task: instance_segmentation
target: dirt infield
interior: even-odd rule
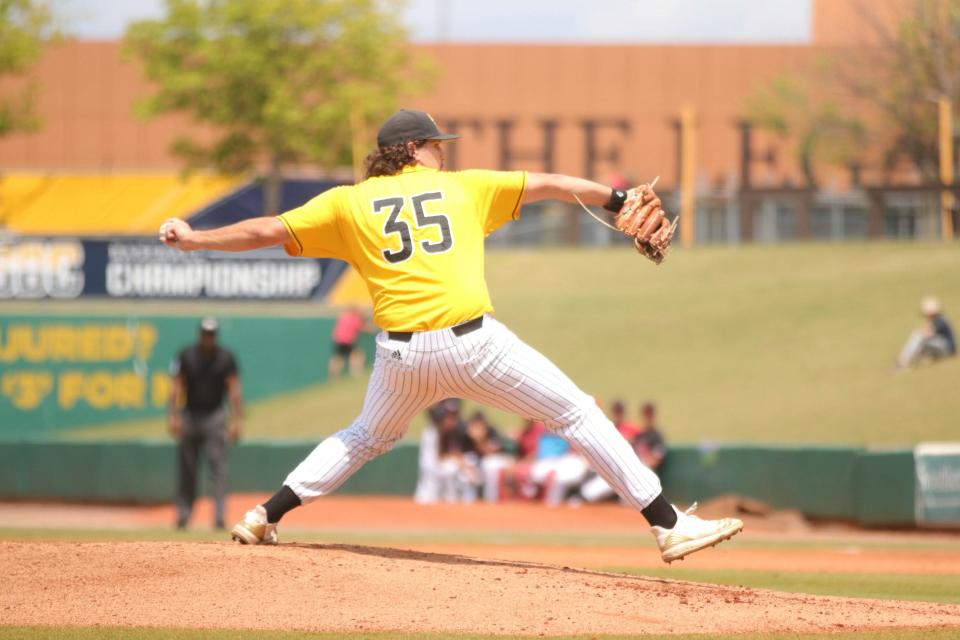
[[[292,513],[282,524],[280,548],[249,548],[225,542],[0,542],[0,556],[16,589],[0,590],[0,616],[6,624],[146,626],[204,628],[473,632],[518,635],[593,633],[729,633],[758,631],[827,632],[900,627],[960,626],[960,605],[812,596],[602,572],[601,567],[663,568],[640,516],[616,505],[553,509],[534,504],[416,506],[406,498],[328,498]],[[810,526],[784,513],[762,518],[746,516],[747,530],[732,542],[691,557],[679,566],[701,569],[755,569],[784,572],[859,573],[957,575],[960,571],[957,534],[868,532]],[[58,505],[0,504],[0,521],[33,528],[148,530],[170,527],[172,507],[101,507]],[[373,546],[296,542],[300,540],[347,541],[356,535],[398,535],[412,542]],[[232,520],[263,496],[234,496],[228,510]],[[196,518],[200,527],[210,518],[209,504],[201,502]]]
[[[960,606],[937,604],[821,597],[630,576],[542,564],[356,545],[290,544],[272,548],[242,547],[225,543],[60,543],[2,542],[0,548],[12,589],[0,590],[0,606],[5,624],[148,626],[263,629],[440,631],[515,634],[608,633],[727,633],[753,631],[829,631],[895,627],[960,626]]]
[[[591,568],[619,567],[663,568],[643,519],[631,510],[612,503],[579,508],[550,509],[535,503],[417,505],[407,498],[333,496],[289,513],[281,526],[281,541],[315,540],[319,531],[326,541],[338,542],[358,532],[454,537],[455,541],[406,541],[403,546],[412,550]],[[836,526],[814,528],[787,513],[761,517],[739,514],[746,521],[746,529],[734,542],[695,556],[679,566],[702,569],[761,570],[792,572],[924,574],[960,575],[960,535],[923,532],[874,532]],[[172,506],[101,506],[0,503],[0,522],[31,528],[92,528],[124,531],[170,526],[175,517]],[[266,499],[264,495],[234,495],[228,500],[228,523],[241,518],[245,509]],[[549,536],[558,534],[614,536],[617,541],[597,545],[551,540]],[[809,545],[761,548],[736,544],[745,540],[778,543],[830,541],[829,546]],[[200,500],[193,521],[200,527],[209,526],[213,511],[208,500]],[[728,513],[723,504],[706,504],[697,512],[712,518]],[[933,548],[913,545],[898,547],[901,542],[921,542]],[[456,540],[460,533],[471,535],[471,541]],[[519,533],[524,539],[499,540]]]

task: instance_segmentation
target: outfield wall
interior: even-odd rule
[[[6,314],[0,318],[0,439],[34,439],[61,436],[73,429],[159,416],[166,412],[170,391],[170,366],[180,349],[196,342],[200,316],[139,315],[132,311],[125,315]],[[332,349],[331,332],[336,319],[328,317],[281,317],[231,315],[220,317],[219,343],[236,353],[246,402],[252,402],[326,382]],[[370,362],[373,358],[373,336],[363,333],[359,342]]]
[[[874,451],[856,447],[801,447],[728,445],[707,447],[673,446],[661,473],[666,493],[675,502],[686,503],[732,493],[756,498],[776,508],[797,509],[809,517],[849,520],[868,526],[911,526],[922,520],[936,525],[957,521],[957,510],[940,513],[939,520],[923,515],[924,494],[917,471],[918,459],[913,449]],[[133,503],[155,503],[171,501],[174,484],[174,444],[159,442],[49,442],[0,443],[0,499]],[[268,492],[277,488],[287,474],[316,444],[297,442],[245,442],[231,450],[231,490],[238,492]],[[365,466],[338,491],[349,494],[412,495],[416,484],[418,445],[405,442]],[[941,472],[935,477],[948,479],[956,476]],[[934,495],[942,506],[945,494]]]
[[[172,442],[38,442],[0,443],[0,499],[32,500],[37,499],[109,503],[159,503],[172,501],[175,476],[175,446]],[[236,492],[262,492],[276,490],[286,475],[314,448],[315,443],[295,442],[248,442],[233,447],[230,453],[230,488]],[[403,495],[412,493],[416,481],[417,446],[402,445],[365,465],[362,470],[344,484],[340,491],[352,494]],[[201,474],[202,483],[207,482],[204,470]]]

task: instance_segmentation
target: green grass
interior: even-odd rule
[[[533,545],[544,547],[568,546],[591,547],[635,547],[639,550],[654,548],[653,539],[638,529],[637,535],[607,534],[590,534],[517,531],[475,532],[426,530],[418,531],[360,530],[284,530],[283,541],[379,545],[432,544],[466,544],[489,545],[494,549],[498,546]],[[115,541],[171,541],[224,542],[228,539],[225,533],[206,529],[180,531],[169,528],[119,529],[0,528],[0,540],[13,541],[83,541],[92,542]]]
[[[955,415],[960,415],[960,395],[954,390],[960,373],[960,358],[905,374],[893,374],[891,364],[907,334],[919,321],[916,309],[923,294],[934,293],[942,298],[948,316],[960,327],[960,252],[952,244],[870,244],[707,247],[677,252],[660,268],[640,260],[632,250],[582,250],[560,249],[493,251],[487,254],[488,281],[497,313],[518,335],[550,357],[583,388],[606,401],[623,397],[634,412],[641,401],[651,398],[660,404],[663,424],[670,440],[684,442],[715,441],[900,444],[956,437]],[[342,381],[325,388],[308,389],[259,404],[250,411],[247,432],[250,437],[302,437],[317,439],[349,423],[360,409],[365,381]],[[86,437],[163,435],[163,424],[157,420],[83,432]],[[493,412],[502,427],[512,431],[518,419]],[[277,305],[277,313],[288,313],[291,305]],[[422,421],[414,421],[410,435],[415,436]],[[48,308],[81,309],[81,304]],[[106,307],[124,313],[125,305]]]
[[[593,534],[522,532],[474,532],[425,530],[420,531],[348,530],[311,530],[284,530],[283,540],[303,542],[334,542],[348,544],[396,545],[411,544],[461,544],[561,546],[618,547],[622,546],[653,547],[652,541],[645,535],[634,536]],[[224,533],[206,529],[178,531],[171,528],[117,529],[4,528],[0,528],[0,540],[11,541],[176,541],[221,542],[227,540]]]
[[[165,628],[113,628],[16,626],[18,627],[0,627],[0,640],[126,640],[130,638],[145,640],[369,640],[385,639],[448,640],[488,640],[505,636],[451,633],[405,633],[401,632],[333,633],[285,631],[201,630]],[[629,638],[641,638],[645,640],[705,640],[709,638],[728,638],[738,640],[951,640],[956,637],[957,629],[907,630],[896,629],[883,631],[829,634],[793,634],[755,633],[731,635],[701,634],[628,636],[624,635],[605,635],[545,636],[557,640],[617,640]]]
[[[546,531],[470,531],[435,529],[413,530],[347,529],[284,529],[283,540],[287,541],[394,546],[425,544],[483,545],[489,549],[489,554],[495,556],[497,547],[532,545],[543,547],[633,548],[639,553],[645,553],[654,548],[653,538],[639,525],[636,534],[592,532]],[[224,532],[204,528],[181,531],[166,527],[128,529],[0,527],[0,541],[78,541],[93,542],[116,541],[165,541],[224,542],[228,539]],[[791,551],[796,549],[847,550],[852,546],[869,550],[914,551],[944,551],[960,553],[960,540],[954,542],[917,539],[852,540],[845,538],[831,539],[762,539],[738,538],[729,544],[742,548]],[[682,569],[675,565],[670,571]]]
[[[757,570],[707,570],[676,568],[648,569],[626,568],[608,568],[609,571],[618,571],[629,574],[728,585],[742,586],[798,593],[864,598],[911,600],[946,603],[960,603],[960,576],[944,574],[825,573],[792,572]]]

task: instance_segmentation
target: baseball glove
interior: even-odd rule
[[[628,192],[627,199],[615,217],[616,228],[633,239],[636,250],[658,265],[665,259],[677,226],[677,220],[671,223],[666,217],[661,207],[661,201],[649,185],[642,185]]]

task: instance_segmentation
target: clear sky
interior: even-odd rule
[[[407,0],[405,19],[416,41],[494,42],[515,41],[601,43],[804,43],[809,41],[811,29],[811,0]],[[66,31],[85,39],[115,39],[120,37],[129,21],[162,15],[163,0],[57,0],[53,3]]]

